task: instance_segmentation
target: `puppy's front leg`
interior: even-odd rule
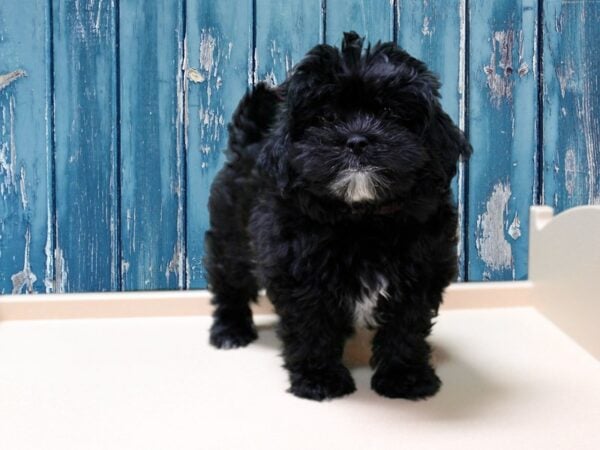
[[[414,295],[404,298],[402,302],[391,303],[390,308],[384,315],[385,319],[376,333],[372,343],[372,355],[371,364],[375,370],[371,383],[372,389],[382,396],[393,398],[402,398],[414,400],[422,399],[433,395],[440,389],[441,382],[430,363],[431,349],[426,339],[430,332],[433,313],[431,308],[420,302],[418,297]]]
[[[280,318],[278,333],[284,344],[283,355],[286,368],[289,372],[290,384],[289,392],[299,397],[316,400],[321,400],[343,396],[355,392],[355,384],[348,370],[342,363],[342,357],[345,340],[352,331],[340,313],[337,317],[321,304],[323,300],[319,298],[311,299],[304,298],[285,302],[285,306],[277,307]],[[275,304],[282,304],[277,300]]]

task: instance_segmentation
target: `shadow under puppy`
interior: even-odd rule
[[[439,105],[439,80],[420,62],[392,43],[381,43],[363,50],[362,39],[354,32],[344,34],[341,50],[328,45],[314,46],[281,86],[272,89],[261,83],[241,100],[229,127],[228,161],[214,180],[209,201],[210,229],[206,234],[206,268],[216,307],[209,341],[218,348],[241,347],[257,338],[249,303],[256,299],[259,287],[265,287],[279,317],[278,334],[283,342],[283,356],[294,395],[319,400],[346,395],[355,390],[354,380],[341,361],[345,341],[358,325],[376,329],[372,344],[372,389],[385,397],[419,399],[436,394],[441,383],[430,363],[430,347],[426,341],[446,287],[457,275],[457,215],[449,189],[460,156],[468,157],[472,150],[461,132]]]

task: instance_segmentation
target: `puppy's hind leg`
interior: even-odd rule
[[[210,333],[210,343],[218,348],[234,348],[244,346],[258,337],[253,323],[249,302],[257,299],[258,285],[253,274],[254,264],[247,229],[247,218],[250,201],[247,197],[253,192],[250,183],[240,175],[240,169],[230,164],[226,164],[214,181],[209,199],[210,227],[205,236],[205,264],[209,286],[214,294],[212,302],[216,307],[213,314],[214,320]]]
[[[252,318],[252,314],[249,303],[257,298],[258,286],[252,272],[248,244],[238,236],[226,235],[209,230],[206,234],[206,247],[207,251],[206,266],[209,282],[214,295],[212,301],[215,308],[213,315],[214,320],[210,332],[210,343],[217,348],[227,349],[245,346],[257,338],[257,333]]]

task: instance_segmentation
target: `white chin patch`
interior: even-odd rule
[[[372,171],[364,170],[347,169],[341,172],[337,179],[330,185],[331,191],[336,195],[343,198],[347,203],[351,203],[376,199],[376,177]]]

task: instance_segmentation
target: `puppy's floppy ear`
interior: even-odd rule
[[[469,158],[472,152],[472,148],[463,133],[454,123],[444,111],[436,98],[434,108],[434,114],[426,135],[426,139],[432,151],[437,157],[447,177],[448,182],[455,176],[457,169],[457,164],[461,156],[465,160]]]

